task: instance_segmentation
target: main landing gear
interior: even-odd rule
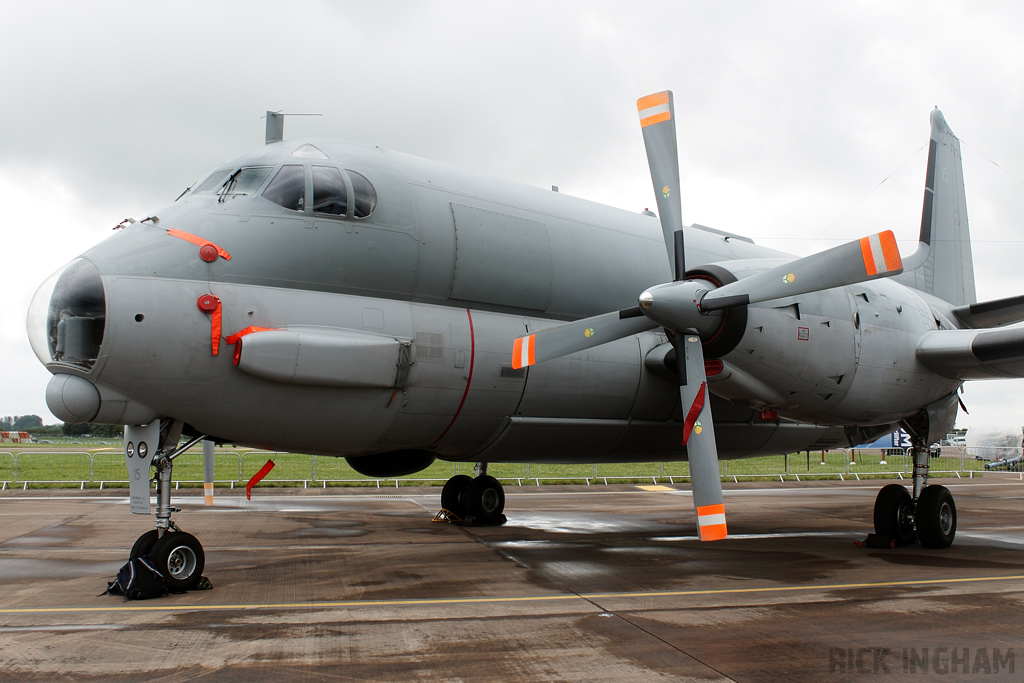
[[[171,592],[181,592],[194,589],[200,580],[205,566],[205,555],[202,545],[195,536],[180,530],[171,519],[171,514],[181,510],[170,505],[172,464],[174,459],[204,437],[197,437],[169,454],[162,451],[155,456],[154,461],[157,472],[155,479],[157,486],[156,528],[141,535],[134,544],[130,553],[130,560],[147,555],[157,571],[162,575]]]
[[[467,475],[455,475],[446,482],[441,492],[441,505],[444,510],[469,524],[482,525],[499,525],[507,521],[503,513],[505,498],[503,487],[497,479],[486,474],[487,463],[477,463],[475,467],[475,478]]]
[[[874,527],[877,535],[890,538],[897,545],[904,545],[913,542],[916,533],[917,540],[926,548],[945,548],[951,545],[955,537],[957,517],[953,496],[945,486],[927,485],[930,452],[927,446],[920,444],[915,440],[913,450],[914,465],[913,482],[913,495],[901,484],[889,484],[881,489],[876,499],[874,509]]]

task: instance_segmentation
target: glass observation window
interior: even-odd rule
[[[347,191],[345,181],[340,170],[334,167],[312,166],[313,190],[313,211],[338,216],[345,216],[347,212]]]
[[[264,198],[287,209],[295,211],[303,211],[305,207],[305,175],[303,165],[284,165],[263,193]]]
[[[371,183],[363,175],[351,170],[347,170],[352,186],[354,198],[354,216],[357,218],[364,218],[369,216],[373,211],[377,202],[377,198],[375,190]]]

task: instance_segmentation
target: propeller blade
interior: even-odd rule
[[[707,387],[703,353],[700,338],[693,332],[671,337],[678,358],[684,358],[684,363],[677,363],[680,373],[680,390],[685,418],[683,444],[687,447],[694,503],[700,540],[705,541],[721,540],[727,536],[724,502],[721,484],[713,421]]]
[[[903,263],[892,231],[884,231],[780,266],[711,291],[700,300],[699,309],[704,312],[813,292],[899,274],[903,271]]]
[[[675,233],[682,230],[678,153],[672,91],[664,91],[640,98],[637,102],[637,106],[664,238],[670,264],[676,280],[682,279],[685,268],[684,258],[676,259]]]
[[[656,328],[659,324],[645,317],[638,307],[604,314],[540,330],[527,336],[516,339],[513,346],[512,366],[517,369],[591,348],[645,331]]]

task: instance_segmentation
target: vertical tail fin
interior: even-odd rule
[[[931,112],[931,133],[918,252],[904,259],[905,272],[894,279],[902,283],[933,295],[956,305],[976,303],[973,261],[967,213],[961,153],[959,141],[949,128],[941,112],[937,108]]]

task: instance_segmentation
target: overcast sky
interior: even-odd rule
[[[1023,293],[1024,123],[1024,6],[1013,2],[518,2],[250,2],[7,3],[0,27],[0,214],[5,258],[0,273],[0,353],[5,361],[0,388],[0,415],[35,413],[54,423],[43,398],[49,375],[28,348],[24,322],[31,295],[49,274],[107,235],[120,219],[153,214],[214,165],[263,143],[265,109],[323,113],[321,118],[288,118],[285,137],[318,136],[358,140],[520,181],[637,211],[654,204],[635,106],[637,97],[667,88],[675,91],[685,220],[747,235],[761,244],[803,255],[886,228],[895,231],[905,256],[913,250],[919,228],[930,111],[937,104],[962,142],[979,300]],[[968,383],[959,424],[1024,425],[1024,381]]]

